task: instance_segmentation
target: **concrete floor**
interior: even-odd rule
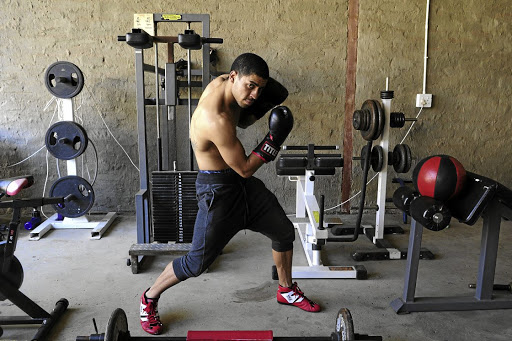
[[[402,295],[405,260],[360,262],[368,271],[369,277],[365,280],[299,280],[299,285],[311,299],[321,303],[324,311],[311,315],[294,308],[278,305],[275,301],[276,282],[271,279],[272,260],[269,241],[264,236],[248,231],[239,233],[226,247],[223,254],[204,275],[180,284],[165,293],[160,300],[160,312],[167,336],[185,336],[188,330],[273,330],[275,336],[327,336],[334,330],[336,315],[341,306],[351,310],[356,332],[383,336],[384,340],[512,340],[511,310],[416,313],[397,315],[390,306],[390,301]],[[140,274],[132,274],[126,263],[129,248],[136,240],[135,216],[120,216],[101,240],[90,240],[90,230],[53,230],[38,241],[28,241],[28,231],[22,230],[15,254],[23,265],[25,276],[21,291],[47,310],[51,310],[59,298],[69,299],[69,308],[50,336],[50,340],[75,340],[77,335],[88,335],[94,332],[92,318],[96,319],[100,332],[104,332],[107,321],[113,310],[119,307],[126,311],[131,336],[145,336],[138,322],[140,294],[150,286],[171,258],[167,256],[154,257]],[[450,228],[440,232],[424,231],[423,245],[436,255],[436,260],[421,260],[417,291],[417,296],[472,295],[473,291],[466,285],[475,282],[478,262],[482,220],[472,227],[453,222]],[[495,283],[509,283],[512,278],[511,221],[503,221]],[[351,251],[374,248],[366,237],[360,237],[357,242],[348,244],[330,243],[325,249],[326,263],[334,265],[352,265],[356,263],[350,258]],[[33,326],[5,326],[2,340],[30,340],[37,329]],[[24,315],[17,307],[7,300],[0,302],[0,316]],[[396,247],[407,247],[409,225],[404,225],[406,235],[386,236]],[[304,265],[306,261],[298,240],[296,241],[295,264]],[[387,222],[400,221],[398,216],[388,216]],[[364,218],[370,221],[375,217],[370,214]],[[354,217],[342,217],[347,223]]]

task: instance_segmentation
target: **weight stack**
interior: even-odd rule
[[[152,196],[153,240],[157,242],[191,243],[192,239],[195,220],[198,209],[196,197],[195,184],[197,176],[197,172],[193,171],[156,171],[152,173]]]

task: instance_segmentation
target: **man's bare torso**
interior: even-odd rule
[[[197,107],[192,117],[190,131],[190,136],[199,169],[204,170],[220,170],[229,168],[215,145],[212,141],[212,134],[236,134],[236,128],[240,113],[240,107],[227,103],[226,92],[226,87],[228,80],[228,75],[223,75],[218,77],[207,86],[200,99]]]

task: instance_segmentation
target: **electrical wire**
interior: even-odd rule
[[[18,165],[23,163],[27,161],[38,153],[44,148],[45,148],[45,145],[44,145],[35,152],[26,158],[16,163],[11,165],[7,165],[6,168],[10,168]],[[47,103],[44,108],[43,111],[46,111],[49,106],[55,101],[56,97],[52,97]],[[53,114],[48,127],[50,127],[54,117],[57,111],[57,107],[56,107]]]
[[[6,168],[10,168],[18,165],[25,162],[34,156],[47,146],[44,145],[41,147],[35,152],[31,155],[24,159],[16,163],[11,165],[7,165]]]
[[[96,107],[94,104],[96,101],[90,90],[86,87],[84,87],[89,94],[93,100],[93,102],[92,106],[96,111],[96,112],[101,119],[108,132],[123,151],[137,171],[140,172],[139,168],[136,166],[134,162],[125,149],[116,138],[112,132],[111,131],[103,117],[100,112]]]
[[[410,126],[408,130],[401,141],[400,143],[401,145],[409,134],[411,130],[417,121],[413,121],[413,122]],[[415,118],[416,118],[417,120],[420,115],[423,109],[423,107],[422,105],[418,113]]]

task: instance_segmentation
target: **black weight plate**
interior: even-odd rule
[[[352,340],[356,340],[354,331],[353,320],[349,310],[346,308],[341,308],[338,313],[337,317],[336,322],[335,332],[338,340],[345,340],[349,341]]]
[[[78,176],[68,176],[60,178],[54,182],[50,190],[49,195],[52,197],[57,197],[66,198],[71,196],[62,203],[54,205],[53,206],[57,213],[58,213],[65,217],[74,218],[85,215],[93,206],[95,198],[94,192],[92,186],[84,179]]]
[[[7,273],[2,274],[10,284],[17,288],[20,288],[23,282],[24,276],[23,269],[21,264],[17,258],[14,255],[10,264],[9,271],[8,269]],[[4,260],[4,250],[2,247],[0,258],[0,268],[3,264]],[[5,297],[0,291],[0,301],[4,301],[8,297]]]
[[[54,96],[60,98],[70,98],[74,97],[80,93],[84,85],[84,77],[82,72],[75,64],[64,61],[60,61],[50,65],[45,73],[45,84],[50,93]]]
[[[378,129],[378,109],[376,104],[377,102],[373,100],[366,100],[363,104],[361,108],[362,112],[368,111],[370,113],[368,122],[366,123],[367,129],[360,129],[361,135],[366,141],[371,141],[376,134]]]
[[[407,144],[403,144],[404,147],[406,151],[406,158],[405,167],[403,173],[407,173],[410,169],[412,165],[412,153],[410,148]]]
[[[379,118],[378,121],[378,126],[377,131],[373,139],[374,140],[378,139],[383,132],[385,123],[385,114],[384,109],[379,101],[374,101],[378,109],[377,114]]]
[[[366,100],[361,107],[361,111],[365,111],[369,112],[369,116],[367,124],[366,124],[368,128],[365,130],[361,130],[361,135],[366,141],[377,140],[382,133],[384,128],[385,118],[384,111],[379,101],[373,100]]]
[[[127,317],[123,309],[117,307],[112,313],[109,319],[106,327],[106,331],[104,341],[117,341],[124,340],[126,335],[130,332],[128,330],[128,326]]]
[[[383,169],[384,161],[384,155],[383,148],[380,146],[375,146],[372,148],[371,159],[371,164],[372,168],[375,172],[379,172]]]
[[[45,142],[46,147],[50,154],[59,159],[66,160],[71,160],[81,155],[86,149],[88,145],[88,137],[84,128],[78,123],[71,121],[59,121],[51,126],[46,133]]]
[[[411,154],[410,149],[407,145],[403,144],[399,144],[394,147],[393,152],[393,164],[394,170],[398,173],[407,173],[411,167]]]
[[[369,111],[357,110],[356,110],[353,115],[352,122],[354,129],[359,130],[367,130],[369,122],[368,123]]]

